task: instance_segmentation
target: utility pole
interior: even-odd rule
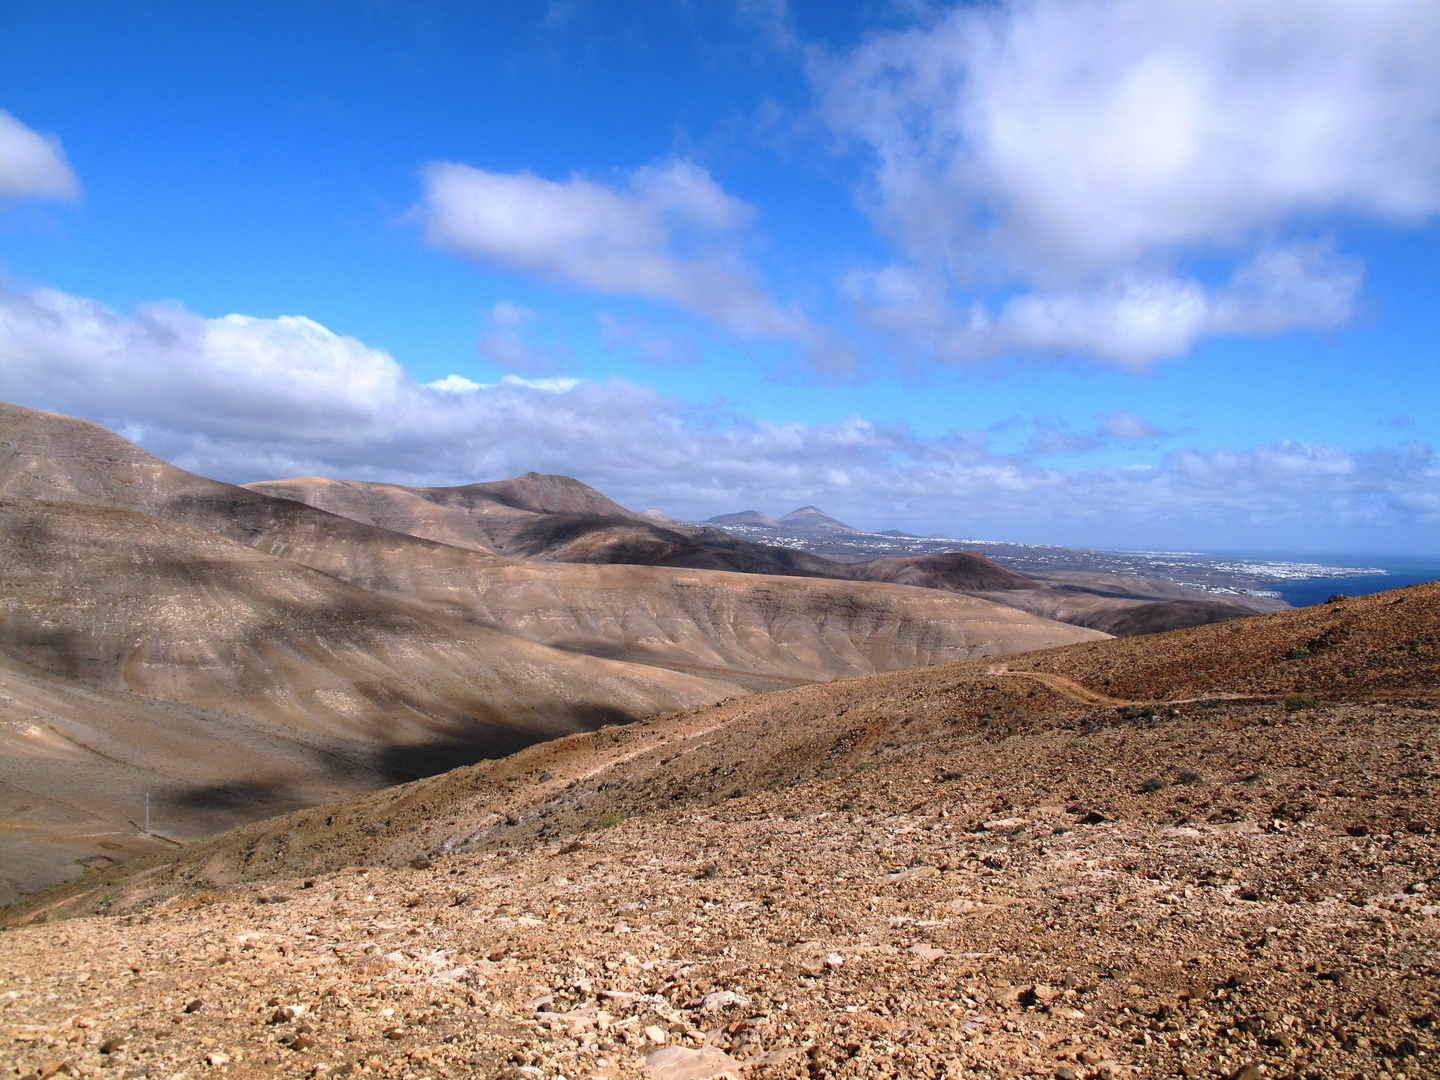
[[[147,836],[151,833],[150,823],[150,795],[147,791],[145,795],[145,832]]]

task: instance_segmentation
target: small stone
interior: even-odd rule
[[[211,1066],[222,1066],[230,1063],[231,1059],[227,1053],[216,1051],[208,1054],[204,1060]]]
[[[657,1025],[649,1025],[644,1028],[642,1033],[647,1041],[657,1046],[663,1046],[667,1041],[667,1033]]]
[[[383,1032],[385,1039],[393,1041],[398,1041],[404,1038],[405,1032],[403,1028],[399,1027],[392,1027]]]
[[[1104,815],[1097,811],[1092,811],[1079,818],[1076,823],[1083,825],[1095,825],[1103,823],[1108,820]]]
[[[1065,1066],[1061,1066],[1056,1070],[1055,1075],[1056,1080],[1076,1080],[1077,1073],[1072,1069]]]
[[[1085,1050],[1080,1055],[1080,1061],[1084,1064],[1092,1066],[1098,1065],[1104,1058],[1102,1054],[1093,1050]]]
[[[308,1035],[297,1035],[288,1043],[290,1050],[298,1052],[303,1052],[310,1049],[314,1046],[314,1042]]]
[[[737,1074],[742,1064],[739,1060],[714,1047],[705,1046],[698,1049],[679,1047],[669,1047],[655,1051],[646,1059],[645,1072],[655,1080],[708,1080],[726,1073]]]
[[[121,1038],[111,1038],[103,1041],[99,1047],[99,1053],[107,1055],[112,1054],[122,1049],[125,1045],[125,1041]]]
[[[741,995],[728,990],[710,992],[703,997],[702,1008],[704,1012],[718,1012],[730,1008],[749,1004],[749,999]]]
[[[205,1004],[202,1000],[197,998],[189,1002],[183,1011],[187,1014],[193,1014],[198,1012],[205,1008]]]
[[[1248,1063],[1232,1074],[1232,1080],[1261,1080],[1262,1076],[1262,1072],[1259,1065],[1252,1063]]]

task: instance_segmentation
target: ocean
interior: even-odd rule
[[[1264,588],[1278,592],[1287,603],[1299,607],[1322,603],[1332,595],[1360,596],[1440,579],[1440,557],[1414,557],[1339,555],[1263,555],[1248,554],[1242,557],[1257,560],[1316,563],[1335,568],[1350,567],[1384,569],[1384,574],[1332,577],[1303,578],[1265,584]]]

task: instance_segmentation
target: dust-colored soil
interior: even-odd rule
[[[772,693],[532,747],[510,758],[279,818],[105,873],[10,910],[0,944],[0,1019],[9,1035],[0,1062],[20,1072],[56,1063],[160,1075],[580,1076],[1106,1076],[1311,1077],[1431,1074],[1440,1045],[1440,778],[1436,742],[1440,584],[1236,623],[1008,658],[970,662]]]

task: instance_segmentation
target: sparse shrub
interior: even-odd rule
[[[626,818],[616,813],[610,812],[602,815],[597,822],[597,826],[602,829],[614,827],[623,823]]]
[[[1312,710],[1320,708],[1322,703],[1317,697],[1306,693],[1295,693],[1288,696],[1285,703],[1287,712],[1294,712],[1306,710]]]
[[[1290,649],[1285,655],[1285,659],[1292,660],[1304,659],[1310,655],[1310,651],[1306,647],[1301,646]]]
[[[1156,776],[1146,780],[1142,785],[1142,790],[1147,793],[1155,793],[1167,789],[1170,785],[1169,780],[1161,776]]]
[[[871,770],[875,768],[875,763],[866,761],[856,765],[855,770],[858,772]]]
[[[1203,783],[1203,777],[1199,772],[1192,769],[1182,769],[1176,774],[1175,781],[1176,783],[1188,785],[1195,785]]]

